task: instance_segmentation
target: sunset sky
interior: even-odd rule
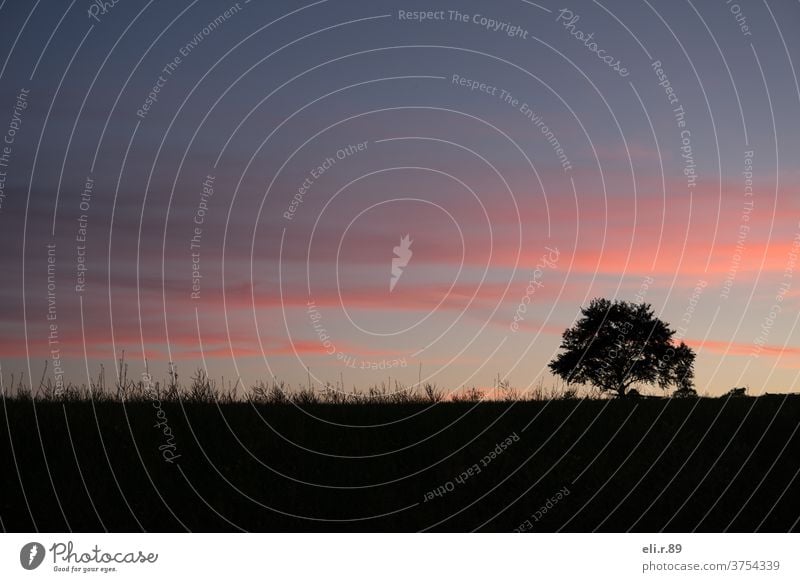
[[[339,382],[362,388],[387,379],[413,385],[421,378],[448,388],[491,386],[498,374],[520,389],[553,380],[545,366],[557,351],[561,334],[594,296],[646,301],[696,352],[696,389],[709,395],[747,384],[752,392],[795,392],[800,363],[800,125],[798,84],[800,4],[669,1],[615,2],[400,2],[125,2],[100,11],[89,4],[0,3],[0,104],[0,266],[2,270],[0,361],[6,386],[12,373],[40,378],[44,361],[62,366],[64,379],[81,384],[104,363],[109,381],[122,349],[135,377],[148,359],[153,376],[164,377],[171,360],[184,380],[199,366],[246,386],[273,376],[293,384]],[[391,291],[394,252],[407,234],[410,254]],[[431,11],[421,22],[413,12]]]

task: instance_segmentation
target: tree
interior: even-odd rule
[[[683,342],[673,343],[674,330],[655,316],[651,306],[647,304],[597,298],[592,300],[589,306],[581,309],[582,317],[563,333],[560,353],[549,364],[550,370],[569,384],[590,384],[601,390],[623,397],[631,386],[638,383],[655,384],[665,390],[672,386],[681,391],[692,391],[695,352]]]

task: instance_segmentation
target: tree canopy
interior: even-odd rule
[[[673,340],[675,331],[657,317],[649,304],[597,298],[581,309],[582,317],[563,333],[559,354],[549,364],[550,370],[569,384],[591,384],[602,391],[614,393],[622,398],[634,384],[654,384],[665,390],[673,386],[683,393],[693,392],[694,364],[695,352],[682,341],[676,344]]]

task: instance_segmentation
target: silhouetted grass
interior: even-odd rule
[[[0,432],[0,467],[4,482],[0,515],[5,530],[156,531],[384,531],[451,530],[511,531],[528,521],[531,531],[693,531],[785,531],[796,528],[800,513],[798,396],[606,399],[582,398],[543,388],[525,397],[497,387],[497,401],[476,389],[446,399],[436,386],[417,391],[398,386],[374,386],[363,393],[335,386],[293,389],[276,381],[245,388],[196,373],[184,384],[174,368],[160,382],[128,379],[124,364],[118,379],[107,386],[102,370],[89,386],[55,388],[44,380],[33,390],[20,378],[4,385],[2,412],[7,429]],[[567,486],[570,493],[536,522],[532,518],[546,501]]]

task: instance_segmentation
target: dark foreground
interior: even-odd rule
[[[773,531],[797,530],[800,513],[800,397],[610,401],[562,400],[548,402],[344,405],[267,405],[164,402],[160,410],[152,403],[2,401],[3,429],[0,433],[0,517],[5,531],[420,531]]]

